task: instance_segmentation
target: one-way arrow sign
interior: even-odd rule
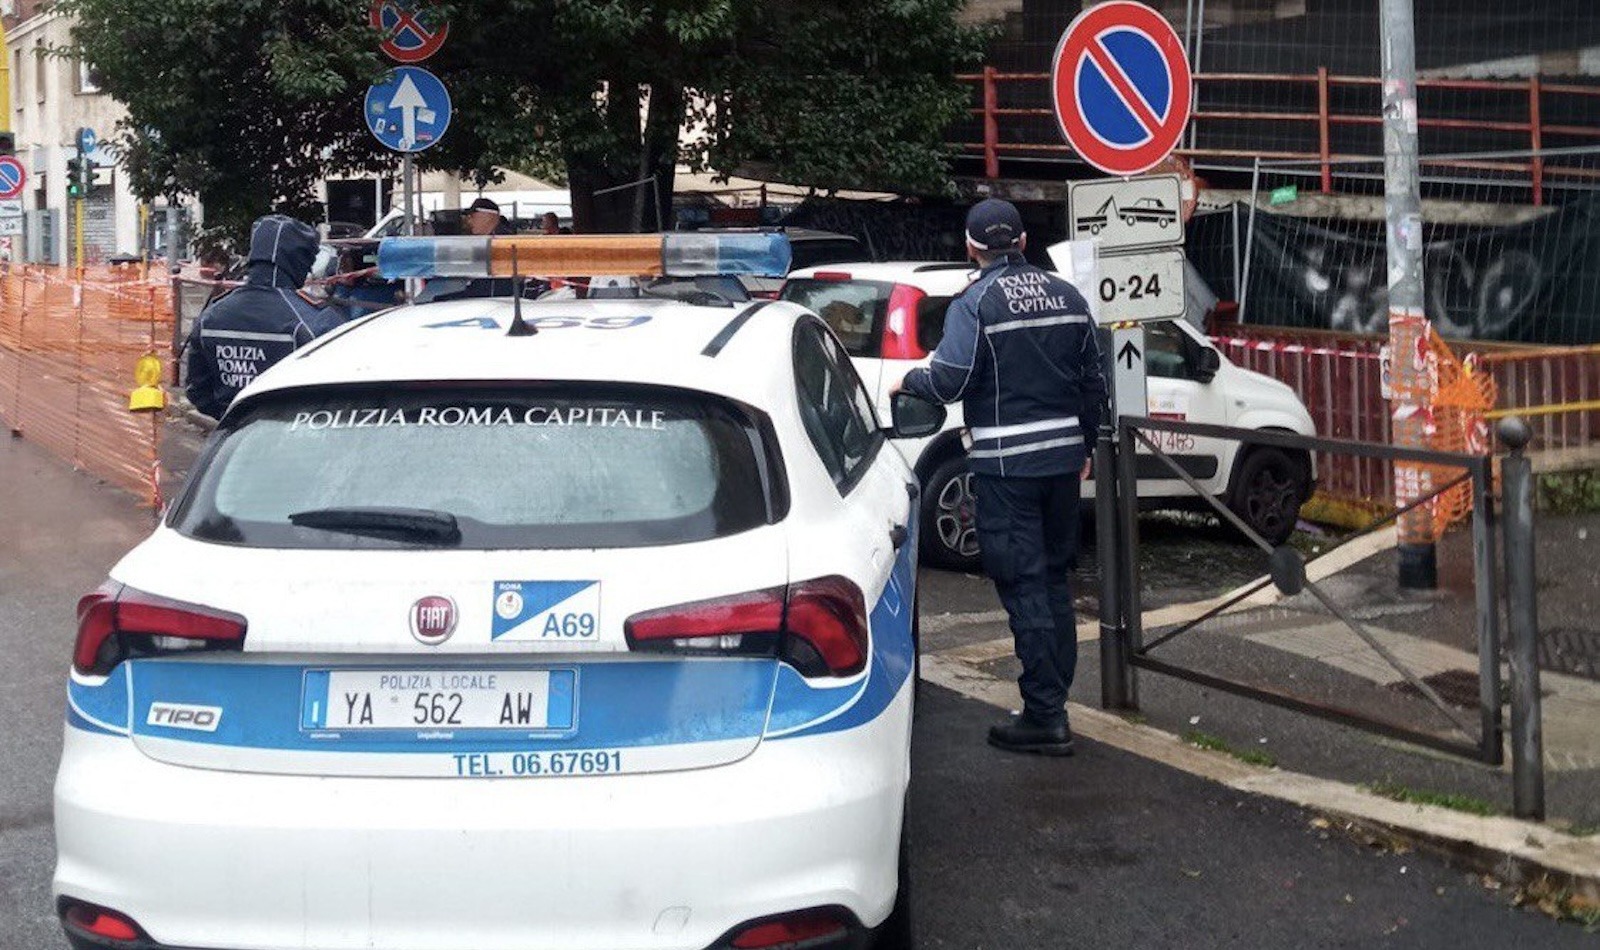
[[[394,69],[381,81],[371,86],[367,92],[364,111],[369,130],[385,147],[402,152],[416,152],[429,148],[440,140],[449,125],[452,111],[449,95],[441,81],[430,72],[419,67],[402,66]]]
[[[1144,416],[1148,407],[1146,368],[1143,352],[1147,345],[1143,325],[1117,327],[1113,330],[1109,352],[1115,355],[1112,361],[1112,397],[1116,416],[1129,415]]]
[[[389,111],[400,110],[402,117],[402,129],[401,146],[402,150],[409,150],[409,146],[417,141],[417,114],[418,110],[427,108],[427,102],[421,94],[411,76],[407,75],[401,78],[400,86],[388,104]]]

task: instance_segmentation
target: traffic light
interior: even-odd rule
[[[11,155],[15,154],[15,136],[14,132],[4,131],[0,133],[0,155]]]
[[[88,159],[84,156],[79,155],[68,159],[67,166],[67,194],[69,198],[75,199],[84,198],[87,194],[88,188],[86,187]]]

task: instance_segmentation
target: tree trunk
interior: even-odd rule
[[[686,102],[682,86],[676,83],[656,83],[653,87],[650,113],[645,128],[640,168],[654,179],[654,187],[640,196],[640,208],[650,210],[642,216],[648,227],[663,231],[673,229],[675,223],[672,207],[680,133],[684,120]]]
[[[574,230],[580,233],[614,233],[671,229],[673,222],[671,205],[679,137],[686,102],[680,86],[657,84],[654,89],[666,88],[668,93],[651,96],[647,121],[640,126],[641,97],[639,87],[613,88],[605,107],[606,146],[567,154],[568,179],[573,209]]]

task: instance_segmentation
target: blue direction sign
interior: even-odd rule
[[[426,69],[412,66],[395,67],[382,81],[371,86],[366,94],[364,112],[369,131],[386,147],[401,152],[419,152],[438,143],[450,123],[452,106],[448,93],[441,81]]]
[[[92,128],[86,127],[81,127],[78,131],[78,147],[81,152],[88,153],[94,152],[98,142],[96,133]]]

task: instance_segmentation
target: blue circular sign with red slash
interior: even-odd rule
[[[422,62],[436,53],[442,46],[448,35],[449,26],[439,13],[420,0],[374,0],[370,7],[369,20],[372,27],[382,33],[381,51],[395,61],[408,64]]]
[[[23,193],[26,181],[26,172],[21,162],[13,156],[5,155],[0,157],[0,200],[14,200],[20,197]]]
[[[1052,104],[1067,143],[1089,164],[1111,175],[1126,176],[1144,172],[1166,158],[1177,145],[1188,122],[1191,102],[1191,75],[1183,45],[1170,23],[1158,11],[1130,0],[1115,0],[1087,9],[1074,20],[1060,39],[1052,64]]]

